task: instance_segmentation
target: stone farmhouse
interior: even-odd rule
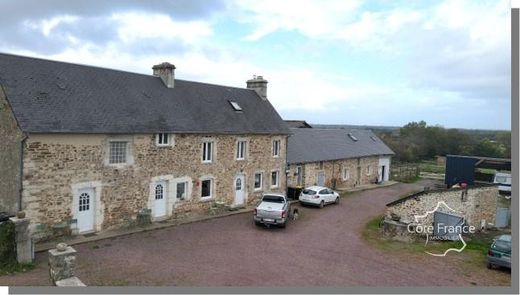
[[[31,227],[36,239],[50,235],[50,229],[65,227],[73,233],[88,233],[121,226],[135,221],[140,212],[149,212],[153,222],[175,217],[180,218],[190,214],[207,214],[209,209],[217,203],[230,207],[239,207],[255,202],[264,191],[285,191],[286,146],[289,130],[267,98],[267,81],[260,76],[247,81],[247,88],[237,88],[176,79],[173,64],[164,63],[153,66],[153,76],[82,65],[4,54],[0,54],[0,210],[12,213],[23,209],[31,220]]]
[[[394,155],[393,151],[388,147],[370,130],[355,129],[351,130],[341,129],[295,128],[290,128],[292,135],[288,138],[287,161],[290,170],[287,178],[288,186],[292,188],[300,188],[314,185],[327,186],[338,189],[347,188],[379,182],[389,181],[391,156]]]

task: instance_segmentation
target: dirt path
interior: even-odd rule
[[[242,214],[132,235],[74,246],[78,253],[78,276],[88,285],[159,285],[192,286],[268,286],[291,287],[314,286],[344,287],[349,286],[472,286],[475,279],[462,274],[450,261],[424,255],[390,255],[369,245],[361,236],[364,226],[373,217],[383,212],[385,204],[408,192],[415,191],[428,184],[428,180],[413,184],[403,184],[355,193],[343,199],[339,205],[331,205],[321,209],[304,207],[300,209],[300,219],[291,222],[285,229],[254,227],[251,214]],[[32,285],[47,284],[46,253],[39,253],[37,257],[38,267],[31,272],[11,277],[0,277],[0,284],[19,285]],[[483,277],[479,284],[486,281]]]

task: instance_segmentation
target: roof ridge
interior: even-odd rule
[[[65,64],[70,65],[91,68],[103,70],[114,71],[129,74],[144,76],[148,77],[159,78],[159,77],[152,74],[147,74],[129,71],[127,70],[117,69],[100,66],[94,65],[84,64],[72,62],[56,60],[30,56],[20,55],[9,53],[0,52],[0,55],[9,56],[17,58],[23,58],[36,60],[45,62]],[[175,81],[179,81],[191,83],[195,83],[213,86],[217,86],[245,90],[250,90],[254,91],[254,89],[243,88],[241,87],[224,85],[212,83],[203,82],[181,79],[175,79]]]

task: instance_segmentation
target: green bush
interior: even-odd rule
[[[17,264],[16,257],[16,252],[15,229],[15,225],[11,221],[8,221],[0,223],[0,269],[6,268],[11,266]]]

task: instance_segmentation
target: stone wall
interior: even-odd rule
[[[18,209],[18,201],[20,188],[21,154],[21,144],[23,135],[18,126],[2,87],[0,87],[0,212],[4,211],[14,215]]]
[[[320,162],[315,162],[296,165],[290,165],[290,171],[288,175],[288,185],[293,187],[297,186],[298,175],[296,167],[301,166],[303,170],[303,186],[306,187],[316,185],[318,180],[318,173],[325,173],[325,185],[331,187],[333,179],[336,179],[336,188],[351,188],[360,185],[364,185],[376,182],[378,168],[379,158],[377,155],[372,157],[368,157],[326,161],[322,161],[322,167],[320,167]],[[349,171],[348,176],[345,180],[343,177],[343,168],[347,168]],[[370,173],[367,173],[367,167],[370,167]]]
[[[472,225],[479,229],[481,220],[486,220],[486,223],[495,224],[498,189],[494,186],[469,188],[463,201],[462,195],[466,191],[463,189],[455,189],[440,191],[427,192],[393,205],[388,206],[386,212],[386,218],[391,219],[392,213],[400,217],[400,221],[407,224],[414,222],[414,215],[422,215],[429,211],[434,210],[439,202],[443,200],[446,205],[459,213],[455,213],[444,206],[439,206],[439,211],[464,217],[468,225]],[[433,214],[429,214],[426,218],[420,220],[420,224],[432,224],[433,220]]]
[[[185,200],[176,200],[175,185],[170,185],[168,211],[172,217],[193,214],[206,214],[215,201],[223,202],[228,205],[234,205],[234,178],[241,173],[245,178],[245,197],[248,204],[252,204],[266,191],[285,191],[285,181],[286,137],[267,135],[203,135],[175,134],[173,146],[161,147],[156,146],[154,135],[150,134],[120,136],[94,135],[68,135],[32,135],[28,138],[24,161],[24,209],[33,223],[33,230],[38,238],[52,234],[49,230],[49,225],[66,224],[74,221],[75,196],[80,188],[87,186],[95,187],[98,200],[96,204],[96,230],[128,224],[135,220],[139,209],[151,208],[151,187],[152,179],[161,179],[187,181],[190,189]],[[113,166],[105,164],[108,140],[122,138],[131,142],[133,158],[133,164]],[[211,177],[214,181],[213,197],[208,200],[200,200],[202,177]],[[202,143],[206,140],[212,140],[215,146],[213,163],[202,163]],[[236,160],[236,139],[248,140],[246,160]],[[254,172],[263,172],[263,185],[261,190],[253,190]],[[276,158],[272,157],[272,142],[275,138],[281,140],[280,156]],[[279,171],[280,179],[278,187],[270,187],[271,170]]]

